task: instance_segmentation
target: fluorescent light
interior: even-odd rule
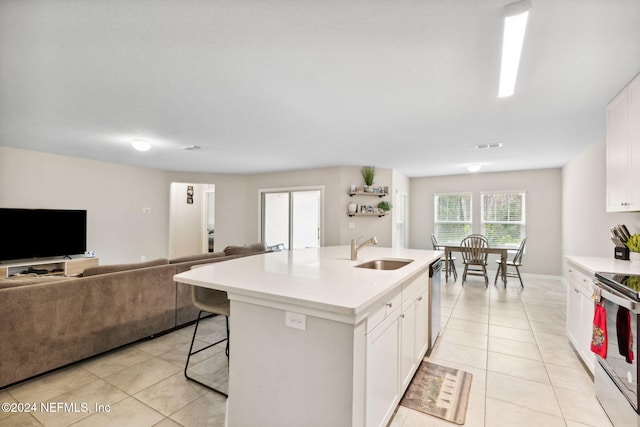
[[[504,145],[501,143],[495,143],[491,144],[481,144],[475,145],[475,149],[497,149],[502,147]]]
[[[513,95],[517,75],[526,27],[531,4],[530,0],[524,0],[505,6],[504,12],[505,16],[501,68],[499,93],[498,97],[507,97]]]
[[[132,147],[137,150],[143,152],[147,151],[151,148],[151,144],[147,141],[143,139],[134,139],[132,143],[131,144]]]

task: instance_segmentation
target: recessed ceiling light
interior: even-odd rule
[[[146,140],[142,139],[134,139],[131,144],[132,147],[138,151],[144,152],[147,151],[151,148],[151,144]]]
[[[513,95],[516,80],[529,12],[532,6],[530,0],[523,0],[507,5],[504,9],[504,28],[500,80],[498,97],[507,97]]]
[[[468,165],[467,166],[467,170],[470,172],[476,172],[480,170],[481,169],[481,165],[477,163],[473,163]]]

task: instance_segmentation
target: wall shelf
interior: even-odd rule
[[[388,213],[377,207],[378,202],[368,203],[356,204],[356,212],[351,212],[347,208],[347,215],[350,217],[358,216],[367,217],[384,217]],[[381,187],[374,187],[377,191],[363,191],[361,186],[354,189],[357,191],[349,191],[348,193],[350,197],[358,196],[359,197],[367,197],[371,198],[373,197],[382,198],[388,195],[388,187]],[[349,205],[355,204],[354,202],[350,202]],[[352,185],[352,190],[355,188]]]
[[[378,217],[382,217],[386,216],[386,213],[384,212],[380,212],[382,213],[348,213],[349,218],[350,217],[359,216]]]
[[[356,196],[368,196],[379,197],[381,198],[388,195],[388,193],[370,192],[366,192],[363,191],[359,192],[349,192],[349,196],[351,197]]]

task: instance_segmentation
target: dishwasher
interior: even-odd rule
[[[429,300],[428,298],[429,314],[428,339],[429,345],[428,353],[430,353],[434,346],[440,332],[441,326],[441,280],[442,260],[438,259],[429,265]]]

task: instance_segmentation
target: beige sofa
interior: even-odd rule
[[[0,388],[127,344],[181,327],[196,319],[198,311],[192,304],[190,287],[172,280],[175,274],[188,270],[192,265],[225,261],[239,257],[266,252],[263,244],[245,246],[230,246],[223,252],[169,260],[163,259],[142,263],[99,266],[86,269],[81,277],[17,277],[0,280],[0,317],[2,324],[0,331]]]

